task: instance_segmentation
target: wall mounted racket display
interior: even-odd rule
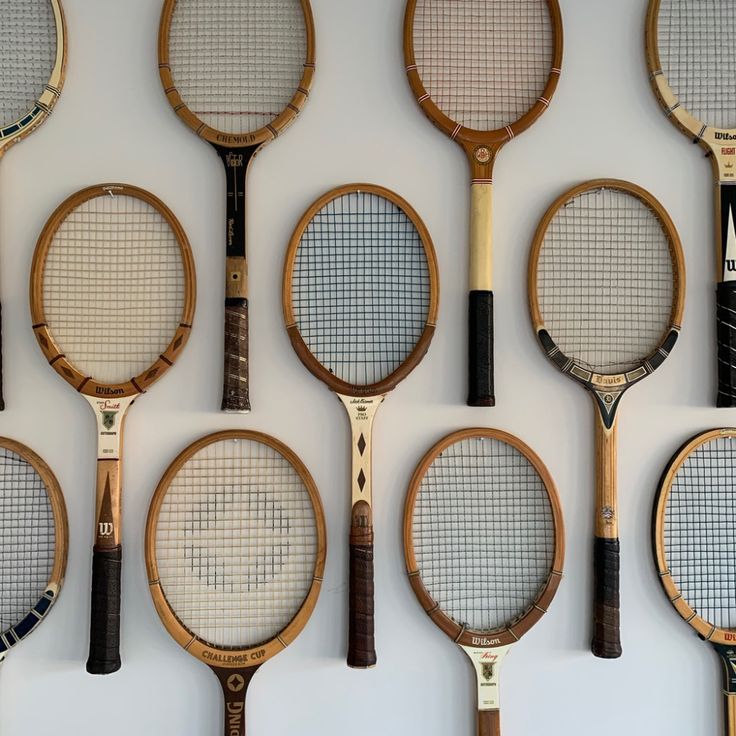
[[[666,595],[682,618],[692,627],[701,639],[710,642],[722,661],[725,725],[726,736],[736,735],[736,585],[736,548],[734,541],[733,520],[736,516],[736,428],[711,430],[695,436],[679,449],[668,465],[662,477],[654,505],[653,524],[653,547],[656,567]]]
[[[581,184],[560,196],[548,209],[536,231],[529,262],[529,301],[534,330],[544,351],[556,367],[590,392],[595,406],[596,482],[594,560],[594,626],[592,650],[597,657],[612,658],[621,656],[619,625],[619,552],[616,480],[616,415],[623,393],[658,368],[673,348],[680,330],[685,292],[684,260],[678,235],[665,209],[652,195],[634,184],[617,180],[603,179]]]
[[[352,436],[349,627],[347,663],[352,667],[365,668],[375,665],[371,445],[372,424],[376,412],[388,392],[410,373],[425,354],[434,333],[438,304],[438,271],[434,249],[424,223],[406,201],[388,189],[368,184],[351,184],[334,189],[317,200],[301,218],[290,241],[284,269],[283,304],[286,327],[294,350],[307,368],[337,394],[349,414]]]
[[[556,489],[544,464],[528,446],[512,435],[497,430],[476,428],[453,432],[430,449],[419,464],[410,482],[404,516],[404,549],[409,580],[417,598],[434,623],[464,650],[473,663],[478,682],[478,736],[500,736],[499,670],[507,651],[545,614],[561,580],[564,552],[563,519]]]
[[[249,387],[248,312],[245,200],[246,178],[250,163],[260,149],[283,132],[294,120],[306,101],[314,74],[315,48],[313,18],[308,0],[260,0],[256,3],[237,0],[164,0],[159,33],[159,70],[167,98],[177,114],[192,130],[213,146],[225,166],[227,186],[225,310],[225,330],[222,410],[240,412],[250,411]]]
[[[12,145],[30,133],[49,116],[61,92],[65,69],[66,35],[63,11],[58,0],[0,0],[0,70],[0,157]],[[0,410],[5,409],[2,387],[2,352],[0,339]]]
[[[468,349],[468,405],[491,406],[495,405],[493,340],[492,227],[492,172],[497,154],[504,144],[529,127],[547,108],[559,80],[563,40],[561,15],[557,0],[519,0],[509,3],[468,0],[453,3],[446,0],[408,0],[404,23],[404,54],[409,84],[424,113],[443,132],[461,145],[469,160],[471,172]]]
[[[65,504],[60,487],[53,473],[43,460],[26,446],[6,438],[0,438],[0,663],[4,660],[9,650],[33,631],[46,616],[59,596],[66,568],[68,543],[68,528]]]
[[[701,145],[711,161],[715,185],[715,231],[717,266],[716,270],[717,368],[718,378],[717,407],[736,407],[736,73],[736,55],[730,51],[736,46],[736,25],[733,4],[716,0],[649,0],[646,28],[646,53],[653,88],[668,117],[692,142]]]
[[[222,687],[225,705],[225,733],[234,736],[245,734],[245,695],[255,670],[290,644],[306,625],[318,598],[325,564],[326,542],[324,515],[317,488],[305,466],[289,448],[270,436],[253,431],[224,431],[201,438],[182,452],[170,465],[153,495],[146,526],[145,551],[150,590],[157,612],[170,635],[186,650],[214,671]]]
[[[90,651],[87,670],[95,675],[113,672],[120,668],[119,637],[121,563],[121,446],[123,423],[129,406],[174,364],[186,343],[191,329],[195,303],[194,263],[187,238],[175,216],[156,196],[136,187],[120,184],[92,186],[71,196],[56,209],[41,233],[33,259],[30,288],[31,310],[34,332],[45,357],[58,374],[88,401],[96,417],[98,436],[96,509],[92,581]]]

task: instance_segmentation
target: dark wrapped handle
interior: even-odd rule
[[[619,585],[620,563],[620,545],[618,539],[608,539],[596,537],[594,544],[594,628],[592,644],[592,652],[595,656],[603,658],[619,658],[622,653],[620,638],[620,600]]]
[[[730,281],[717,284],[716,301],[718,352],[718,384],[717,407],[736,407],[736,282]]]
[[[467,403],[470,406],[489,407],[495,405],[493,352],[493,293],[489,291],[470,291],[469,296],[469,391]]]
[[[236,412],[250,412],[249,389],[248,336],[248,306],[247,299],[239,299],[231,298],[226,300],[225,309],[224,380],[222,404],[221,409],[225,411]]]
[[[500,736],[501,732],[500,727],[500,710],[484,710],[478,712],[478,728],[477,730],[478,736]]]
[[[348,666],[356,668],[368,668],[374,666],[377,661],[374,638],[374,576],[372,528],[360,529],[360,541],[354,539],[355,529],[350,542],[348,651],[347,662]]]
[[[95,547],[93,553],[90,640],[89,656],[86,667],[89,674],[110,674],[121,668],[120,651],[120,615],[122,547],[118,546],[111,549],[100,549]]]

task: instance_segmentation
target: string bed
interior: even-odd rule
[[[736,525],[736,440],[730,436],[711,440],[697,447],[685,460],[674,478],[665,507],[664,526],[664,548],[666,560],[672,579],[685,601],[706,621],[719,628],[732,629],[736,627],[736,537],[733,531]]]
[[[41,95],[53,72],[56,56],[56,27],[53,9],[49,0],[0,0],[0,128],[19,120],[34,107],[35,102]]]
[[[504,628],[524,614],[540,595],[550,575],[555,549],[555,530],[550,501],[543,481],[525,456],[513,447],[497,439],[473,437],[453,443],[433,461],[420,485],[413,516],[413,543],[422,583],[442,611],[459,624],[478,632],[491,632]]]
[[[273,639],[294,618],[312,585],[317,553],[317,532],[315,514],[308,491],[294,467],[271,446],[251,440],[230,439],[210,443],[188,460],[173,479],[161,505],[156,533],[156,557],[163,591],[173,611],[186,628],[208,644],[220,648],[247,648]]]
[[[384,197],[371,193],[351,192],[328,202],[313,218],[304,232],[296,255],[293,273],[292,298],[294,313],[299,332],[310,351],[321,364],[339,378],[353,385],[371,385],[391,375],[407,358],[423,333],[428,317],[430,301],[430,284],[427,258],[421,238],[414,224],[402,209]]]
[[[104,194],[86,201],[67,215],[54,235],[45,264],[43,281],[43,304],[47,323],[61,351],[78,370],[102,383],[113,384],[125,382],[149,368],[166,349],[182,319],[184,300],[184,271],[179,243],[167,220],[148,203],[136,197]]]
[[[668,239],[656,214],[641,199],[615,189],[600,189],[583,192],[561,207],[549,224],[539,256],[537,286],[540,311],[547,330],[563,354],[596,373],[611,374],[626,372],[640,365],[658,346],[668,329],[673,302],[673,265]]]
[[[45,485],[36,470],[22,457],[8,449],[0,446],[0,633],[18,624],[40,599],[50,578],[55,554],[55,530],[53,512]]]
[[[425,88],[438,108],[452,120],[468,128],[479,130],[496,130],[517,121],[528,111],[542,94],[551,71],[554,47],[554,34],[547,4],[544,0],[465,0],[458,2],[443,0],[418,0],[414,16],[413,37],[416,62]]]
[[[203,122],[216,130],[231,134],[254,132],[266,126],[286,108],[300,83],[306,58],[307,42],[304,16],[300,0],[179,0],[172,17],[169,41],[170,64],[175,84],[186,106]]]
[[[729,129],[736,127],[736,85],[732,82],[736,77],[736,56],[733,52],[736,42],[736,17],[732,3],[721,0],[661,0],[657,28],[657,40],[662,69],[669,85],[683,107],[697,119],[713,127]]]

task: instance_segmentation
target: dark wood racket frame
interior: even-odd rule
[[[476,427],[452,432],[439,441],[427,452],[418,465],[410,481],[404,511],[403,538],[406,569],[410,584],[422,607],[436,625],[451,639],[462,646],[484,648],[477,640],[493,638],[494,642],[489,648],[509,645],[519,640],[546,612],[561,582],[564,557],[564,525],[561,506],[555,484],[547,468],[535,452],[517,437],[501,430]],[[531,607],[503,628],[486,631],[473,630],[458,623],[445,613],[423,585],[413,543],[413,514],[421,483],[429,467],[444,450],[455,443],[474,437],[483,437],[504,442],[519,451],[532,465],[544,483],[549,498],[554,524],[555,548],[549,578]]]

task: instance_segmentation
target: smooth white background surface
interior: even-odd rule
[[[478,424],[516,433],[541,455],[559,486],[567,528],[565,578],[550,611],[507,657],[502,676],[502,726],[506,736],[657,734],[680,736],[721,733],[720,675],[716,657],[675,613],[661,592],[651,560],[649,526],[654,489],[665,462],[684,440],[699,430],[736,423],[736,412],[716,409],[711,176],[708,162],[663,116],[648,85],[643,49],[645,0],[563,0],[565,50],[561,82],[551,107],[538,123],[502,151],[495,169],[495,261],[497,408],[487,410],[464,407],[468,171],[462,152],[426,120],[410,93],[402,67],[402,0],[313,0],[317,34],[317,71],[312,95],[298,123],[263,151],[252,167],[248,192],[253,413],[245,417],[220,414],[225,174],[215,152],[180,122],[164,98],[157,71],[158,0],[64,0],[69,36],[68,73],[62,97],[52,117],[0,163],[0,292],[2,296],[6,410],[0,417],[0,433],[27,443],[49,462],[64,488],[70,519],[71,545],[65,589],[45,624],[10,655],[0,674],[0,730],[6,736],[26,736],[46,728],[68,735],[198,736],[222,733],[221,695],[214,675],[170,640],[149,600],[143,558],[143,528],[149,499],[165,467],[180,450],[204,433],[233,426],[271,432],[300,454],[322,491],[330,540],[323,592],[309,625],[293,645],[258,671],[248,695],[247,724],[249,734],[324,736],[473,735],[475,687],[466,657],[424,615],[405,578],[400,532],[405,490],[414,466],[430,445],[451,430]],[[30,327],[27,281],[35,241],[48,215],[66,196],[85,186],[114,180],[147,187],[171,206],[189,234],[198,270],[198,307],[193,334],[179,364],[132,408],[127,421],[124,466],[124,552],[123,669],[115,675],[95,678],[86,673],[95,451],[92,412],[44,362]],[[689,273],[685,322],[681,343],[659,371],[625,397],[620,410],[619,474],[624,658],[601,661],[589,654],[593,489],[593,408],[584,392],[547,363],[531,332],[526,299],[526,264],[533,230],[552,198],[579,181],[603,176],[627,178],[651,190],[671,213],[683,240]],[[349,432],[345,412],[333,395],[302,367],[288,343],[281,315],[281,272],[286,243],[299,216],[325,190],[350,181],[372,181],[398,191],[416,207],[433,236],[442,272],[439,328],[426,360],[387,400],[376,418],[374,443],[378,668],[354,672],[345,667]]]

